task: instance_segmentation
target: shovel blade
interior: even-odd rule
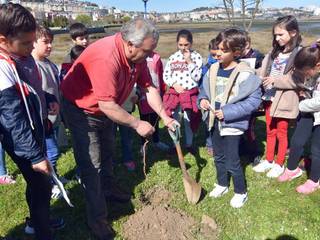
[[[199,184],[193,179],[188,175],[184,175],[183,177],[183,181],[184,187],[186,194],[188,202],[192,204],[197,204],[200,199],[201,195],[201,191],[202,189],[200,184]]]

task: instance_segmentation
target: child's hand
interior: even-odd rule
[[[206,99],[201,99],[200,104],[201,109],[206,110],[208,110],[210,105],[210,102]]]
[[[270,86],[274,84],[274,78],[272,77],[264,77],[262,81],[263,81],[263,86],[266,87]]]
[[[184,88],[179,84],[177,84],[177,83],[173,85],[173,87],[177,93],[181,93],[184,92]]]
[[[51,115],[57,115],[59,112],[59,104],[56,102],[50,102],[49,105],[49,109],[48,114]]]
[[[185,49],[183,52],[184,58],[188,64],[192,62],[191,57],[191,53],[189,49]]]
[[[223,120],[224,118],[223,111],[221,110],[217,110],[215,111],[215,115],[219,120]]]

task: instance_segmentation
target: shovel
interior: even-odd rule
[[[202,189],[200,185],[190,176],[186,168],[186,167],[183,154],[181,148],[179,138],[180,140],[180,127],[176,126],[174,132],[170,130],[169,129],[169,133],[175,145],[179,161],[180,167],[182,171],[183,175],[183,183],[188,202],[192,204],[197,204],[200,199]]]

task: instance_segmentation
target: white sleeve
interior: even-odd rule
[[[299,103],[299,110],[302,112],[316,112],[320,111],[320,91],[315,91],[312,98],[311,99],[307,99],[303,100]]]
[[[193,63],[188,64],[188,68],[192,79],[193,80],[197,82],[200,80],[202,72],[202,63],[203,63],[201,55],[198,53],[196,53],[192,58]]]
[[[15,85],[15,75],[11,65],[6,61],[4,60],[0,60],[0,91],[1,91],[8,88],[13,87],[11,86]]]
[[[164,83],[170,87],[175,83],[172,78],[171,62],[172,62],[171,56],[168,60],[165,67],[163,74],[163,77]]]

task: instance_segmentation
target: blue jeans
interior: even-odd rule
[[[230,183],[230,174],[233,179],[234,189],[234,193],[242,194],[246,192],[246,185],[245,180],[244,171],[240,163],[239,151],[239,147],[240,139],[241,135],[233,136],[220,136],[220,133],[218,125],[218,121],[216,118],[214,127],[212,131],[212,135],[213,149],[215,154],[214,159],[217,172],[217,180],[219,185],[227,187]]]
[[[57,140],[54,133],[46,137],[45,142],[46,140],[46,147],[47,151],[46,151],[48,159],[51,163],[54,168],[56,167],[56,164],[58,159],[60,155],[59,149],[58,147]]]
[[[122,158],[124,163],[127,162],[133,161],[132,146],[133,143],[132,128],[126,126],[115,124],[114,127],[115,136],[118,128],[119,129],[121,141]]]
[[[7,174],[7,171],[5,161],[5,153],[2,147],[1,142],[0,143],[0,176],[3,176]]]

